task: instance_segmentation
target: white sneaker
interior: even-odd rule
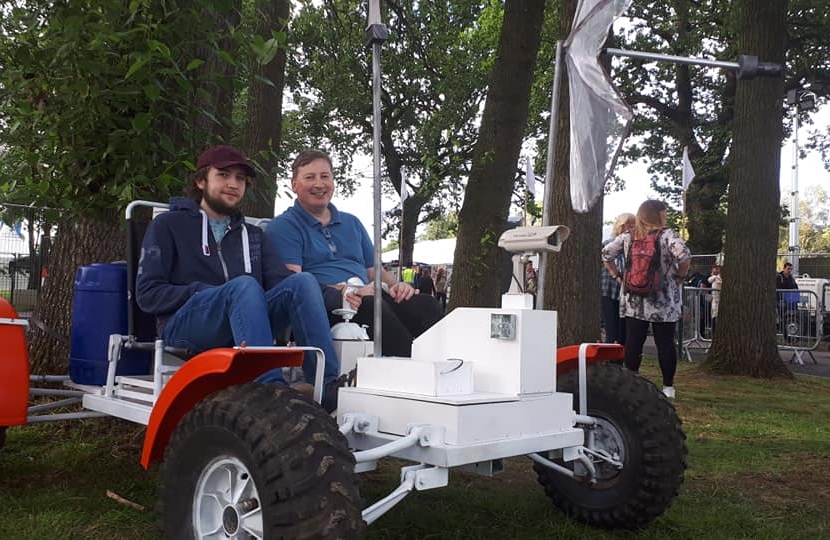
[[[675,388],[672,386],[666,386],[664,387],[663,387],[662,391],[666,397],[670,399],[674,399],[675,397]]]

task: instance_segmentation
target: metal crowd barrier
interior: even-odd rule
[[[822,338],[823,315],[820,302],[814,291],[780,289],[776,291],[777,296],[776,309],[776,328],[779,351],[792,351],[791,362],[795,361],[800,364],[804,364],[803,356],[807,355],[817,364],[816,358],[812,353],[818,346]]]
[[[812,352],[818,347],[822,338],[823,316],[823,307],[814,290],[776,290],[776,335],[779,351],[792,351],[791,362],[804,363],[804,356],[808,356],[815,363],[818,363]],[[689,361],[693,360],[692,354],[696,352],[708,352],[716,326],[716,320],[712,316],[712,300],[720,291],[705,287],[683,287],[683,304],[679,335],[679,345],[681,356]]]
[[[689,361],[692,362],[692,352],[708,352],[713,334],[713,321],[711,307],[713,296],[721,292],[705,287],[683,287],[683,296],[682,316],[679,335],[681,355]]]

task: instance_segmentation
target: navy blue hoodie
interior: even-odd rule
[[[267,291],[292,273],[278,259],[271,242],[263,240],[263,232],[259,227],[245,224],[242,214],[232,216],[228,230],[220,242],[216,242],[209,225],[207,216],[192,199],[179,197],[170,200],[170,211],[161,214],[151,221],[144,236],[136,281],[136,300],[141,310],[157,316],[159,331],[166,320],[200,290],[223,284],[233,278],[243,275],[252,275]]]

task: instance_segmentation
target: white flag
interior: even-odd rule
[[[611,177],[624,140],[630,129],[633,113],[612,83],[606,71],[599,61],[600,52],[606,45],[609,30],[615,19],[626,11],[632,0],[579,0],[571,32],[564,44],[564,55],[567,67],[570,101],[570,118],[579,120],[570,122],[570,189],[573,210],[580,213],[587,213],[602,196],[607,179]]]
[[[529,193],[535,196],[535,176],[532,167],[531,159],[527,157],[526,162],[526,181],[527,189]]]
[[[684,147],[683,154],[682,182],[682,187],[683,191],[687,191],[688,187],[695,177],[695,173],[691,163],[688,156],[688,151],[687,147]]]

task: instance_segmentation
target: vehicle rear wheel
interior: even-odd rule
[[[361,514],[361,502],[354,472],[355,461],[346,440],[331,417],[321,408],[292,389],[279,384],[247,383],[222,390],[206,398],[183,417],[168,446],[162,467],[159,505],[162,537],[170,539],[265,539],[358,538],[365,527]]]
[[[576,520],[594,526],[610,529],[635,529],[643,527],[659,516],[670,506],[684,479],[687,450],[680,420],[673,406],[654,384],[635,373],[615,364],[598,364],[587,367],[587,396],[588,414],[599,422],[592,430],[596,448],[620,460],[624,466],[620,470],[603,460],[592,458],[597,472],[597,483],[589,483],[579,461],[563,462],[560,458],[552,461],[575,471],[577,478],[570,478],[538,463],[533,465],[540,483],[555,506]],[[574,410],[578,410],[578,373],[574,371],[559,376],[558,391],[573,393]]]

